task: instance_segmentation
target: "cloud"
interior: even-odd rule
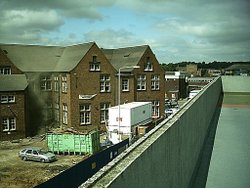
[[[86,41],[93,41],[97,42],[98,45],[103,47],[106,48],[117,48],[131,46],[142,44],[143,41],[138,39],[137,39],[136,35],[124,29],[115,30],[113,29],[106,29],[102,30],[96,30],[87,32],[83,34]]]
[[[0,36],[1,42],[25,42],[23,41],[30,42],[35,40],[39,40],[40,36],[45,32],[48,32],[56,30],[64,23],[63,19],[52,10],[47,11],[41,10],[42,11],[20,10],[12,10],[8,11],[3,11],[1,15],[0,22],[1,22],[0,27]]]
[[[92,1],[88,1],[76,0],[72,1],[50,0],[37,1],[29,0],[0,0],[0,42],[9,43],[23,42],[26,43],[43,43],[49,40],[44,36],[52,32],[59,31],[64,24],[66,19],[75,19],[98,20],[102,20],[103,18],[101,14],[98,10],[99,7],[104,7],[113,5],[114,0],[110,0],[104,1],[100,0]]]
[[[80,43],[90,41],[96,41],[99,46],[106,48],[114,48],[145,44],[149,44],[161,63],[185,61],[186,60],[194,61],[245,60],[250,60],[250,4],[249,0],[212,0],[208,1],[192,0],[188,1],[184,0],[128,0],[124,1],[110,0],[98,0],[92,1],[76,0],[72,1],[52,0],[34,1],[36,0],[0,0],[0,42],[5,43],[30,43],[67,45],[75,43]]]
[[[99,19],[101,19],[102,15],[100,14],[96,8],[99,7],[111,6],[114,2],[114,0],[104,0],[106,1],[100,0],[90,1],[76,0],[72,1],[52,0],[45,0],[41,1],[27,0],[1,0],[0,5],[1,9],[4,10],[33,10],[35,11],[44,9],[45,10],[56,10],[61,15],[67,16],[75,18]]]

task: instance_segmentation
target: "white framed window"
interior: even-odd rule
[[[81,104],[80,107],[80,125],[84,125],[91,124],[91,108],[90,104]]]
[[[15,101],[15,96],[13,95],[9,95],[8,98],[8,102],[10,103],[14,103]]]
[[[6,95],[1,95],[1,103],[8,103],[8,96]]]
[[[67,77],[68,76],[64,75],[62,77],[62,88],[61,88],[63,93],[67,93],[68,87],[67,81]]]
[[[158,101],[152,101],[152,115],[153,117],[157,117],[157,119],[160,115],[159,111],[160,112],[159,110],[160,106],[160,101],[156,100]]]
[[[100,62],[97,62],[97,56],[93,56],[92,62],[90,62],[90,69],[88,70],[93,71],[100,71]]]
[[[100,114],[100,119],[101,123],[105,123],[108,119],[108,109],[110,106],[110,104],[108,103],[101,103],[100,108],[101,113]]]
[[[146,90],[146,75],[138,75],[137,80],[137,90]]]
[[[12,131],[16,130],[16,118],[9,118],[9,125],[10,131]]]
[[[100,92],[110,92],[111,91],[110,80],[110,75],[101,75],[100,78]]]
[[[129,79],[127,78],[123,78],[122,81],[122,91],[129,91]]]
[[[9,67],[0,67],[0,74],[4,75],[8,75],[11,74],[11,68]]]
[[[159,75],[152,75],[151,78],[151,90],[159,90],[160,88],[160,79]]]
[[[63,104],[63,124],[68,124],[68,109],[67,104]]]
[[[54,91],[59,91],[59,77],[58,76],[54,76]]]
[[[2,104],[7,103],[14,103],[15,101],[15,96],[13,95],[1,95],[1,102]]]
[[[52,83],[51,76],[49,75],[44,75],[46,76],[42,76],[41,79],[41,90],[46,91],[53,89],[52,88]]]
[[[3,117],[2,120],[2,129],[4,132],[8,131],[12,131],[16,130],[16,118],[12,117]]]
[[[153,71],[153,65],[150,60],[150,57],[147,57],[146,61],[144,65],[144,71]]]
[[[90,63],[90,71],[100,71],[100,63]]]

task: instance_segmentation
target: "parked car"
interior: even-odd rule
[[[114,144],[108,139],[107,139],[102,143],[100,144],[102,148],[105,147],[112,146]]]
[[[166,108],[165,111],[165,115],[166,113],[168,117],[169,116],[173,114],[173,110],[170,108]]]
[[[51,162],[56,160],[56,158],[55,154],[45,151],[40,148],[36,148],[30,147],[28,148],[22,149],[18,154],[18,155],[22,160],[27,161],[27,160],[43,162]]]

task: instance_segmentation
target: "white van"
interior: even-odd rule
[[[201,90],[194,90],[190,91],[189,95],[189,99],[190,99],[197,95],[200,91]]]

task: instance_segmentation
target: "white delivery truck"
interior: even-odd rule
[[[130,142],[134,136],[138,134],[138,127],[142,125],[146,125],[152,122],[152,103],[150,102],[133,102],[129,103],[123,104],[119,106],[110,107],[108,110],[109,111],[108,130],[108,137],[110,141],[114,144],[118,143],[124,138],[130,138]]]

